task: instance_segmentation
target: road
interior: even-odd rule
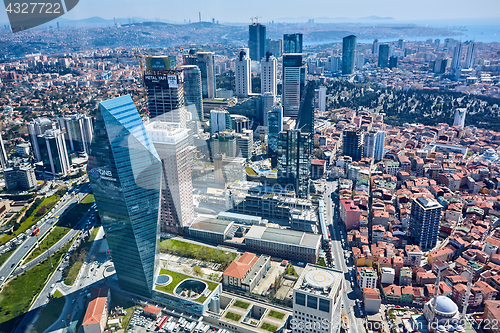
[[[344,309],[349,321],[350,332],[355,333],[365,333],[364,324],[364,320],[357,309],[356,300],[362,300],[362,293],[356,282],[354,282],[354,289],[351,283],[352,277],[349,269],[354,268],[352,259],[344,257],[344,249],[347,249],[347,243],[343,244],[342,239],[347,240],[345,227],[341,222],[340,226],[336,223],[340,222],[338,205],[337,181],[327,181],[325,184],[325,192],[324,196],[326,217],[325,217],[328,222],[331,236],[331,250],[335,264],[335,269],[343,271],[345,276],[343,298]],[[332,194],[334,199],[332,200]]]
[[[66,193],[55,206],[46,216],[38,227],[40,230],[40,235],[26,238],[24,242],[20,244],[16,250],[0,268],[0,277],[4,277],[0,284],[0,289],[8,278],[18,266],[22,260],[30,251],[43,234],[54,226],[59,221],[55,216],[61,216],[64,211],[71,205],[77,202],[85,197],[84,193],[89,193],[89,189],[88,185],[82,185],[79,191],[82,192],[75,192],[74,197],[71,193]]]
[[[62,274],[62,270],[57,269],[47,283],[17,328],[15,333],[29,332],[31,328],[30,326],[37,318],[38,311],[48,303],[50,295],[58,288],[66,298],[66,302],[60,317],[46,332],[52,332],[56,331],[65,332],[70,323],[78,320],[83,310],[87,293],[91,291],[91,285],[104,283],[104,270],[112,264],[106,254],[103,255],[93,260],[96,255],[102,241],[103,232],[101,228],[89,253],[77,279],[72,287],[64,284]],[[63,260],[59,267],[63,268],[67,265],[67,261]],[[86,223],[91,216],[87,215]]]

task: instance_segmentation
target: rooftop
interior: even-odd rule
[[[97,287],[92,290],[91,300],[88,305],[82,325],[86,325],[99,324],[101,321],[102,316],[104,311],[107,311],[106,306],[109,287],[105,286],[100,286],[102,287]]]
[[[246,236],[246,238],[253,238],[265,240],[282,243],[298,245],[302,246],[315,248],[320,241],[321,235],[314,234],[302,232],[286,229],[281,229],[254,225],[251,227]]]
[[[227,220],[223,220],[211,218],[202,217],[198,217],[192,224],[189,229],[195,229],[212,232],[214,233],[225,234],[226,232],[231,226],[234,222]]]
[[[338,288],[341,288],[343,280],[343,272],[338,270],[332,269],[310,264],[307,264],[294,287],[295,290],[306,291],[304,292],[320,295],[327,297],[333,297]]]

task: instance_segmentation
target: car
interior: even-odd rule
[[[75,303],[76,299],[74,299],[73,298],[72,303]]]

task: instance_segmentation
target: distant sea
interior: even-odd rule
[[[500,24],[494,24],[480,25],[482,24],[445,25],[429,24],[428,27],[441,28],[445,28],[456,33],[452,35],[414,36],[416,37],[408,36],[385,38],[378,38],[379,42],[388,42],[395,41],[402,38],[408,41],[425,41],[430,38],[434,39],[438,38],[441,39],[441,43],[443,43],[445,38],[452,38],[463,41],[471,40],[487,43],[500,42]],[[340,42],[343,40],[338,40],[318,41],[304,42],[305,45],[323,44]],[[357,43],[372,43],[374,39],[358,39]]]

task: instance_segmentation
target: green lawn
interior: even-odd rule
[[[199,259],[204,261],[213,262],[221,264],[223,269],[228,266],[235,259],[237,255],[236,253],[217,249],[212,247],[205,246],[191,243],[173,239],[167,239],[160,242],[160,248],[162,252],[171,253],[184,257]]]
[[[317,264],[317,265],[321,266],[326,267],[326,263],[323,257],[319,257]]]
[[[53,297],[54,298],[60,298],[64,296],[58,289],[54,292]]]
[[[233,305],[240,308],[245,309],[247,309],[248,308],[250,304],[246,302],[244,302],[240,300],[236,300]]]
[[[285,314],[274,310],[271,310],[268,314],[268,316],[270,316],[281,320],[282,319],[285,317]]]
[[[68,233],[72,228],[57,226],[39,243],[39,246],[32,251],[25,261],[26,264],[31,261],[49,249],[54,245]]]
[[[227,312],[225,316],[225,318],[238,322],[241,319],[241,315],[230,312]]]
[[[270,332],[276,332],[278,329],[278,327],[265,322],[261,325],[261,328]]]
[[[4,234],[0,236],[0,246],[24,232],[46,215],[56,204],[60,197],[59,195],[55,194],[50,197],[46,198],[34,209],[32,214],[25,219],[22,223],[21,221],[19,228],[11,234]],[[41,215],[37,215],[38,211],[43,207],[45,207],[45,213]]]
[[[93,204],[95,202],[94,195],[92,194],[88,194],[81,202],[81,204]]]
[[[71,243],[68,243],[51,257],[53,267],[51,267],[49,260],[45,260],[31,269],[8,282],[0,293],[0,332],[11,332],[18,320],[19,316],[23,316],[28,310],[31,303],[42,290],[48,278],[56,268],[57,264],[69,249]]]
[[[251,176],[256,176],[258,175],[252,168],[248,167],[245,168],[247,174]]]
[[[32,333],[42,333],[48,328],[55,322],[56,322],[60,315],[62,311],[66,301],[65,297],[54,297],[40,310],[38,319],[34,324]]]
[[[202,279],[186,275],[181,273],[168,270],[162,268],[159,275],[164,274],[172,276],[172,281],[168,285],[164,286],[155,286],[155,289],[161,291],[171,294],[174,294],[174,288],[182,281],[189,278],[196,279],[206,282],[210,291],[213,291],[218,285],[217,283]],[[194,300],[197,302],[203,303],[207,298],[210,294],[206,296],[201,296]]]
[[[3,265],[14,252],[17,248],[17,247],[1,255],[0,256],[0,266]]]

